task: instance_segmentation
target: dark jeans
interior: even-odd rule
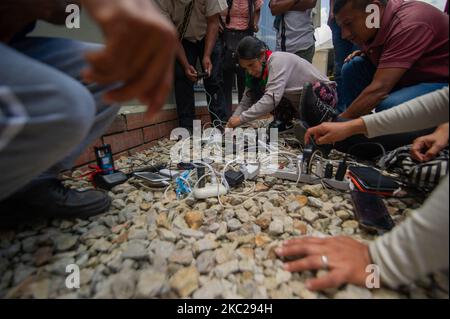
[[[332,31],[332,39],[334,48],[334,52],[335,58],[334,57],[335,69],[334,71],[335,81],[337,84],[337,92],[339,100],[337,107],[337,110],[341,113],[345,111],[345,104],[343,101],[344,88],[343,87],[343,81],[341,73],[345,58],[358,49],[358,47],[352,43],[346,40],[342,39],[340,27],[336,23],[335,19],[330,21],[329,26]]]
[[[227,104],[229,109],[231,109],[233,104],[232,96],[233,84],[235,83],[235,79],[237,79],[238,97],[238,101],[241,102],[245,89],[245,72],[242,68],[238,67],[233,68],[231,67],[229,68],[224,68],[223,70],[224,88],[224,92],[226,99]]]
[[[220,120],[226,123],[230,117],[231,111],[227,106],[223,90],[223,84],[221,60],[221,46],[218,40],[211,55],[211,59],[213,66],[212,72],[210,77],[204,80],[204,84],[207,94],[207,100],[211,117],[211,121]],[[192,129],[194,120],[196,119],[195,112],[195,106],[194,83],[188,79],[181,64],[177,61],[175,68],[175,95],[180,126],[188,129]],[[192,42],[185,40],[182,43],[189,63],[195,67],[198,61],[201,61],[204,55],[205,41]]]
[[[364,144],[367,143],[378,143],[383,146],[386,152],[391,151],[403,146],[412,144],[415,139],[419,137],[433,133],[435,129],[429,129],[405,133],[382,136],[370,139],[364,135],[356,135],[334,145],[334,148],[341,152],[350,154],[362,159],[371,160],[383,154],[382,150],[379,145],[371,144]],[[347,120],[345,119],[338,118],[334,121],[342,122]],[[363,145],[354,146],[354,145],[361,144]]]

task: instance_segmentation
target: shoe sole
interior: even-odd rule
[[[22,224],[31,223],[43,220],[55,218],[60,219],[85,219],[102,214],[108,211],[111,205],[112,200],[109,196],[105,196],[105,200],[98,202],[90,207],[84,207],[81,213],[78,208],[69,209],[64,206],[65,214],[58,210],[51,212],[43,208],[32,208],[26,204],[20,205],[14,205],[14,211],[12,215],[4,216],[0,215],[0,229],[15,227]],[[29,214],[30,210],[33,210],[33,214]]]

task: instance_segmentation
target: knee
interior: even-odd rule
[[[348,62],[343,64],[341,71],[342,76],[346,77],[350,77],[354,75],[356,71],[357,71],[365,66],[367,62],[364,58],[357,56]]]
[[[93,96],[85,87],[75,81],[73,84],[60,91],[56,98],[58,102],[55,111],[58,116],[58,120],[54,123],[57,127],[58,137],[62,138],[67,144],[79,144],[88,134],[94,124],[96,111],[96,104]]]

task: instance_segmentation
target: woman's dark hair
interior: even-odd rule
[[[241,40],[238,45],[237,52],[238,59],[250,60],[252,59],[259,58],[261,54],[261,52],[268,49],[267,45],[264,42],[253,36],[247,36]]]

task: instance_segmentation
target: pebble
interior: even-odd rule
[[[182,299],[187,297],[198,288],[199,273],[195,267],[186,267],[188,268],[183,268],[178,271],[174,274],[170,280],[170,284],[171,288],[175,290]]]

